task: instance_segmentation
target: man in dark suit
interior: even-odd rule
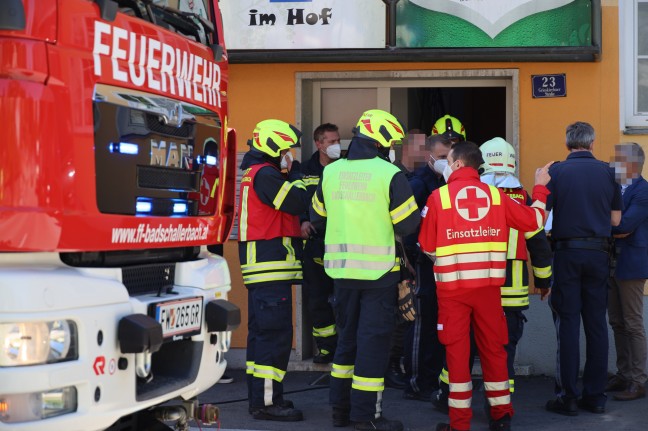
[[[620,187],[615,181],[614,170],[606,163],[596,160],[593,154],[595,135],[593,127],[586,122],[575,122],[566,128],[566,147],[570,153],[565,161],[552,165],[550,171],[551,180],[548,187],[551,192],[546,209],[553,209],[552,237],[555,248],[553,265],[554,282],[550,299],[550,303],[555,316],[559,357],[556,372],[556,398],[545,405],[547,410],[569,416],[578,415],[578,408],[600,414],[605,412],[606,397],[605,393],[608,365],[608,332],[606,316],[609,272],[609,239],[611,235],[611,226],[619,225],[623,204]],[[586,339],[586,358],[582,381],[582,392],[578,387],[580,356],[579,346],[581,316]]]
[[[621,184],[624,206],[620,224],[612,229],[617,251],[617,268],[610,282],[611,289],[609,293],[608,310],[609,321],[614,333],[614,338],[617,356],[617,373],[608,380],[606,391],[619,391],[612,398],[622,401],[627,401],[642,398],[646,395],[645,384],[648,377],[646,372],[647,350],[645,331],[643,320],[643,305],[644,287],[648,274],[648,183],[641,175],[645,158],[643,149],[637,143],[623,143],[615,146],[615,157],[611,165],[615,168],[615,179]]]

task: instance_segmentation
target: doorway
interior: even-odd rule
[[[338,125],[343,145],[348,144],[352,136],[356,121],[366,109],[377,108],[388,111],[395,115],[409,131],[430,135],[435,120],[446,114],[454,116],[462,122],[466,130],[468,140],[480,144],[494,137],[503,137],[518,150],[519,123],[518,92],[518,72],[514,69],[487,69],[483,70],[455,70],[336,72],[297,73],[297,122],[304,134],[302,149],[305,159],[314,151],[311,132],[317,125],[328,122]]]

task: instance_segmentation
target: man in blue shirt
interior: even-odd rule
[[[595,413],[604,413],[606,399],[605,390],[607,379],[608,339],[606,316],[609,269],[609,256],[608,252],[612,226],[620,224],[622,203],[620,186],[615,182],[614,171],[608,164],[595,159],[592,153],[595,134],[591,124],[577,121],[566,128],[566,145],[570,153],[564,162],[554,164],[550,169],[551,182],[547,185],[551,193],[546,209],[553,208],[552,238],[555,244],[554,267],[554,283],[550,300],[550,304],[555,314],[558,349],[558,357],[556,375],[557,398],[549,401],[546,406],[546,410],[565,415],[576,416],[579,408]],[[587,342],[582,395],[577,385],[580,362],[579,338],[581,315]]]
[[[643,295],[645,282],[648,277],[648,183],[641,175],[645,159],[644,150],[637,143],[623,143],[615,146],[615,158],[611,165],[615,168],[616,178],[622,188],[624,207],[620,224],[611,230],[614,235],[617,254],[617,264],[615,274],[610,280],[610,287],[608,309],[609,322],[613,330],[617,357],[617,373],[608,380],[606,391],[617,392],[612,398],[622,401],[628,401],[646,397],[645,383],[648,377],[646,371],[647,349],[643,315]]]

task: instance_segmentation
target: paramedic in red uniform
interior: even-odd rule
[[[536,185],[533,191],[533,205],[529,207],[516,203],[497,188],[481,183],[477,169],[484,163],[478,146],[471,142],[459,142],[454,144],[448,156],[448,164],[443,173],[448,184],[434,191],[430,196],[421,214],[423,218],[419,239],[421,249],[433,260],[439,307],[439,315],[437,327],[440,341],[446,346],[446,356],[450,380],[449,404],[450,424],[438,424],[436,431],[470,430],[472,383],[468,365],[470,352],[469,332],[472,325],[482,364],[485,390],[490,407],[490,430],[509,430],[513,410],[510,398],[506,352],[503,346],[508,343],[507,325],[501,303],[500,286],[504,283],[506,274],[506,253],[510,227],[524,232],[535,231],[543,226],[545,201],[549,192],[545,185],[549,182],[548,165],[536,170]]]

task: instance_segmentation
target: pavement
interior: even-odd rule
[[[200,403],[216,404],[220,409],[220,424],[211,426],[192,424],[192,431],[218,428],[222,431],[242,430],[253,431],[352,430],[352,426],[344,428],[333,428],[331,422],[331,409],[328,403],[328,373],[324,371],[289,371],[284,380],[285,398],[293,401],[296,407],[302,410],[306,419],[302,422],[277,422],[254,420],[248,412],[247,389],[244,370],[227,370],[227,374],[235,378],[231,384],[216,384],[199,396]],[[548,412],[544,409],[545,402],[552,397],[554,384],[553,378],[545,376],[516,377],[516,389],[513,399],[515,413],[511,429],[529,431],[644,431],[648,423],[648,398],[627,402],[616,401],[609,397],[604,414],[593,414],[582,410],[575,418]],[[385,417],[402,421],[406,431],[434,430],[438,422],[447,422],[447,416],[433,409],[431,403],[402,399],[402,390],[387,388],[384,393],[383,412]],[[484,396],[482,387],[477,380],[473,397],[473,409],[472,430],[488,431],[488,422],[483,409]]]

